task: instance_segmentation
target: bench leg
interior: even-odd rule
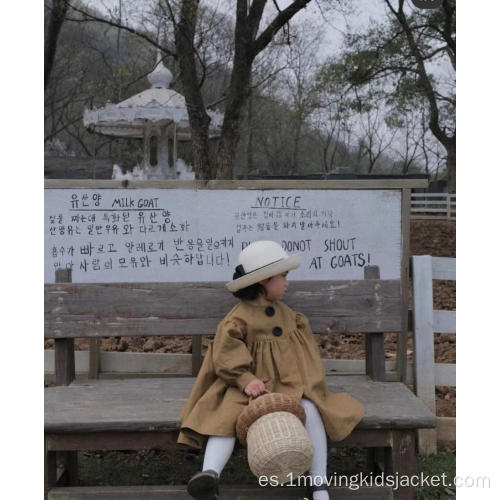
[[[57,482],[58,485],[65,486],[76,486],[78,483],[78,456],[76,451],[65,451],[58,453],[58,457],[60,457],[63,464],[64,471],[63,473]]]
[[[69,451],[61,452],[49,451],[45,448],[44,475],[44,498],[47,499],[49,490],[56,486],[75,486],[78,482],[78,456],[76,451]],[[63,472],[58,479],[58,460],[63,467]]]
[[[45,468],[44,475],[44,499],[46,500],[48,497],[48,492],[51,488],[55,486],[57,477],[56,452],[51,452],[45,451],[45,460],[44,464]]]
[[[394,475],[398,473],[398,480],[401,481],[402,476],[407,476],[407,481],[404,486],[399,486],[398,490],[394,490],[394,500],[413,500],[417,497],[415,487],[410,484],[410,479],[416,472],[416,459],[415,436],[414,431],[392,431],[393,441],[393,446],[388,450],[387,457],[387,474]]]
[[[367,457],[367,465],[368,471],[373,473],[377,475],[385,471],[386,453],[386,448],[380,447],[375,447],[366,449]]]

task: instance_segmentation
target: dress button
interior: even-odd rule
[[[274,316],[275,312],[274,308],[271,306],[270,306],[265,309],[265,311],[266,315],[270,317]]]
[[[282,328],[278,326],[275,326],[272,331],[273,335],[277,336],[281,336],[282,334]]]

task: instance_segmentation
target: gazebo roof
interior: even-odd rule
[[[172,89],[168,88],[151,88],[137,94],[115,105],[118,108],[139,107],[162,106],[186,110],[185,98],[183,96]]]
[[[143,91],[117,104],[108,103],[103,107],[84,110],[83,121],[86,128],[101,134],[120,137],[128,137],[143,138],[145,128],[149,125],[162,126],[177,123],[177,134],[179,140],[190,140],[189,120],[184,96],[169,88],[172,75],[159,59],[153,72],[147,76],[153,87]],[[223,117],[220,113],[208,111],[211,118],[210,136],[217,136],[221,125]]]

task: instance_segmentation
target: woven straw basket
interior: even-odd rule
[[[301,405],[288,396],[277,393],[269,393],[251,401],[246,409],[241,413],[237,423],[236,429],[239,440],[243,445],[247,444],[248,454],[248,461],[250,469],[257,477],[262,476],[270,477],[274,475],[281,484],[287,482],[309,469],[311,462],[313,450],[312,444],[304,427],[305,414]]]

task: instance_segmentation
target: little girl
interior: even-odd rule
[[[363,417],[364,409],[361,403],[346,393],[332,393],[327,391],[324,370],[317,345],[306,317],[290,308],[280,300],[287,291],[287,272],[300,266],[300,257],[296,255],[289,256],[278,243],[271,241],[255,241],[240,253],[233,280],[225,285],[240,301],[218,325],[215,339],[210,344],[190,395],[180,412],[181,428],[177,442],[196,448],[206,446],[202,471],[193,476],[188,484],[188,492],[193,498],[207,500],[217,498],[219,477],[233,451],[235,443],[235,425],[239,414],[248,403],[250,396],[256,397],[267,391],[285,393],[293,397],[303,405],[306,416],[305,427],[314,449],[310,471],[313,487],[313,500],[329,500],[326,481],[327,436],[334,441],[343,440]]]

